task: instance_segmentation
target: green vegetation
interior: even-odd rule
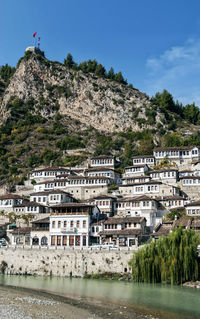
[[[175,220],[176,216],[178,219],[187,215],[186,214],[184,207],[182,210],[174,209],[171,210],[170,213],[169,213],[164,216],[165,220]]]
[[[193,281],[197,280],[199,275],[198,270],[198,260],[197,247],[200,242],[200,236],[192,230],[185,230],[181,227],[176,229],[166,237],[162,237],[155,242],[153,242],[138,250],[138,252],[134,253],[132,260],[129,262],[132,269],[133,280],[137,282],[156,283],[162,283],[181,284],[187,281]]]
[[[104,272],[106,273],[102,273],[88,274],[86,273],[83,278],[86,279],[94,279],[111,280],[120,280],[120,281],[122,280],[127,281],[131,280],[131,278],[130,274],[126,273],[128,274],[123,274],[123,275],[118,273]]]
[[[155,97],[152,97],[151,102],[151,107],[152,111],[159,111],[164,114],[164,117],[167,123],[171,125],[171,129],[174,130],[177,124],[176,122],[180,120],[184,120],[189,122],[193,124],[200,124],[200,112],[199,107],[194,104],[188,104],[185,106],[178,102],[179,101],[175,102],[172,96],[167,90],[163,90],[163,92],[161,93],[156,93]]]
[[[64,60],[64,65],[69,68],[76,70],[80,70],[84,72],[85,73],[92,73],[100,77],[106,78],[117,82],[122,84],[127,85],[127,81],[124,78],[122,74],[122,72],[115,73],[113,68],[111,66],[111,68],[108,73],[103,65],[98,63],[95,59],[93,60],[89,59],[88,61],[84,61],[79,64],[79,65],[75,62],[74,61],[72,56],[69,52],[67,56]],[[131,88],[133,88],[132,84],[128,86]]]
[[[7,64],[3,66],[0,69],[0,78],[6,82],[4,83],[8,83],[11,77],[14,73],[15,72],[15,68],[10,66]]]

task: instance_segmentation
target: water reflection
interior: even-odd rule
[[[192,316],[192,318],[200,318],[200,308],[199,304],[200,300],[200,290],[184,287],[175,287],[166,285],[136,284],[127,282],[91,280],[71,278],[49,277],[13,276],[0,276],[0,284],[7,285],[12,285],[29,288],[40,289],[59,294],[63,294],[69,297],[81,297],[79,296],[104,299],[115,301],[122,301],[129,304],[147,307],[160,310],[171,311],[178,313],[177,318],[183,318],[187,314]]]

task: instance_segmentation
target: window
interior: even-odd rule
[[[58,228],[62,227],[61,226],[61,221],[58,221]]]
[[[52,228],[55,228],[55,221],[53,221],[52,224]]]
[[[63,236],[63,246],[67,246],[67,236]]]
[[[86,240],[86,236],[83,236],[82,240],[83,238],[83,246],[86,246],[87,241]]]
[[[86,228],[86,221],[84,219],[83,224],[83,228]]]
[[[77,220],[76,225],[77,228],[81,227],[80,226],[80,222],[81,221]]]
[[[55,236],[51,236],[51,245],[54,246],[55,246]]]
[[[69,244],[70,246],[74,246],[74,236],[69,236]]]
[[[57,236],[57,246],[61,246],[61,236]]]
[[[64,227],[67,227],[67,221],[64,221]]]
[[[74,226],[74,221],[71,221],[70,223],[70,227],[73,228]]]

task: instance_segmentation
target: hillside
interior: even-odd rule
[[[41,55],[28,51],[19,64],[15,73],[11,79],[9,84],[5,91],[1,105],[1,121],[5,120],[8,116],[8,114],[6,106],[12,96],[19,98],[26,102],[30,99],[34,99],[34,105],[38,110],[42,116],[48,119],[55,115],[58,110],[61,115],[70,117],[81,122],[86,127],[91,126],[100,131],[106,132],[123,131],[130,127],[136,130],[140,129],[137,119],[145,117],[144,111],[150,104],[149,98],[144,94],[123,84],[99,77],[91,73],[84,74],[81,70],[78,71],[70,69],[60,63],[48,61]]]
[[[154,145],[161,145],[170,146],[200,142],[198,120],[198,113],[193,124],[185,117],[192,112],[174,103],[170,94],[166,91],[152,99],[126,83],[122,80],[118,81],[117,77],[109,78],[103,73],[95,71],[102,70],[102,65],[97,65],[95,70],[89,72],[86,67],[89,63],[83,63],[76,67],[50,61],[43,56],[42,52],[35,52],[27,51],[19,61],[16,68],[6,67],[1,73],[0,84],[0,183],[9,182],[11,186],[16,183],[22,183],[28,171],[37,166],[53,164],[71,166],[82,163],[90,154],[113,154],[120,158],[122,168],[131,163],[131,157],[135,154],[151,153]],[[72,155],[70,150],[76,150]]]

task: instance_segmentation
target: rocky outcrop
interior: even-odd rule
[[[150,104],[149,97],[137,90],[110,80],[98,77],[91,73],[86,74],[80,71],[69,69],[60,63],[56,62],[52,62],[35,53],[25,54],[25,56],[21,61],[4,94],[0,109],[0,115],[1,121],[5,120],[9,115],[9,111],[5,108],[12,95],[25,101],[33,97],[43,117],[52,117],[59,108],[60,114],[71,118],[80,122],[87,127],[92,126],[98,130],[106,132],[121,131],[125,130],[130,127],[134,130],[140,130],[138,123],[138,118],[145,118],[145,110]]]

